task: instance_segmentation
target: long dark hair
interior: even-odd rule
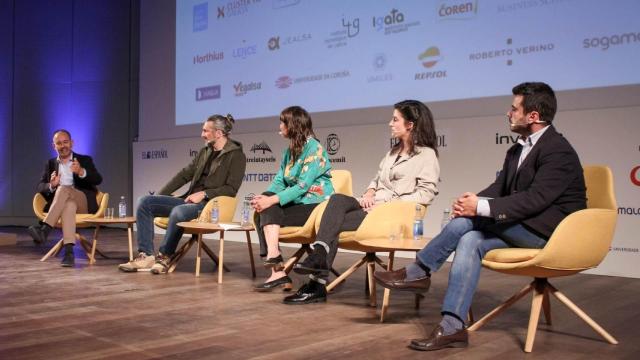
[[[291,163],[293,164],[301,154],[304,146],[309,137],[315,137],[313,130],[311,117],[305,109],[299,106],[290,106],[283,110],[280,115],[280,121],[283,122],[287,129],[287,136],[290,140],[289,148]]]
[[[438,157],[437,142],[437,137],[432,113],[428,107],[420,101],[414,100],[405,100],[395,104],[394,109],[399,111],[407,122],[413,123],[413,127],[410,133],[411,141],[409,141],[409,149],[407,149],[408,154],[415,154],[415,146],[428,147],[434,150]],[[395,154],[404,150],[404,143],[400,140],[392,147],[391,154]]]

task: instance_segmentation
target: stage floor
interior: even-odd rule
[[[637,359],[640,353],[640,310],[640,279],[587,275],[552,280],[553,284],[619,340],[619,345],[610,345],[555,299],[551,301],[553,327],[540,323],[532,354],[523,353],[530,302],[528,297],[478,331],[470,334],[470,346],[465,349],[450,349],[429,353],[418,352],[406,348],[410,339],[424,336],[440,319],[440,306],[446,286],[449,264],[434,275],[431,289],[418,311],[413,308],[414,297],[409,293],[391,292],[391,302],[385,323],[378,322],[383,289],[377,290],[378,308],[369,307],[364,290],[364,268],[358,271],[330,295],[326,304],[291,306],[282,304],[283,292],[257,293],[251,291],[251,285],[267,278],[267,271],[262,268],[254,245],[258,277],[252,280],[246,243],[225,242],[225,263],[231,271],[224,274],[224,284],[218,284],[215,268],[209,258],[204,258],[200,278],[194,277],[195,247],[170,275],[119,272],[116,266],[127,258],[126,231],[119,229],[101,229],[101,248],[111,259],[97,258],[97,264],[91,265],[76,246],[76,268],[61,268],[59,257],[42,262],[38,261],[54,243],[59,233],[51,234],[47,246],[35,246],[22,227],[0,227],[0,231],[18,233],[17,246],[0,246],[0,358],[5,359],[261,359],[405,359],[456,358],[473,359],[498,358],[593,359]],[[472,307],[477,319],[529,282],[529,278],[509,276],[484,270]],[[335,268],[341,272],[359,258],[357,254],[338,253]],[[293,274],[295,291],[305,278]],[[217,240],[206,240],[216,253],[218,248]],[[409,259],[396,259],[396,267],[406,264]],[[93,230],[80,230],[90,239]],[[295,249],[282,248],[287,256]],[[156,247],[161,238],[156,236]]]

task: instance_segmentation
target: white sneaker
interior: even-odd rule
[[[144,252],[140,252],[136,258],[132,261],[122,264],[118,266],[119,270],[126,272],[149,271],[154,264],[155,260],[154,256],[150,255],[146,255]]]

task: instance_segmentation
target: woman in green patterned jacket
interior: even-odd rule
[[[330,174],[331,166],[327,153],[314,134],[311,119],[306,110],[298,106],[292,106],[283,110],[280,115],[280,134],[290,140],[289,148],[284,151],[279,170],[266,192],[253,198],[251,204],[256,212],[256,227],[260,242],[260,255],[266,257],[265,266],[272,269],[272,273],[265,283],[255,286],[255,291],[270,291],[282,285],[286,291],[292,289],[292,281],[283,270],[283,260],[279,246],[279,229],[283,226],[302,226],[307,220],[314,208],[334,193]]]

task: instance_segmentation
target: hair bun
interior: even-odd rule
[[[235,124],[235,120],[231,114],[227,114],[226,117],[226,118],[229,122],[233,124],[234,122]]]

